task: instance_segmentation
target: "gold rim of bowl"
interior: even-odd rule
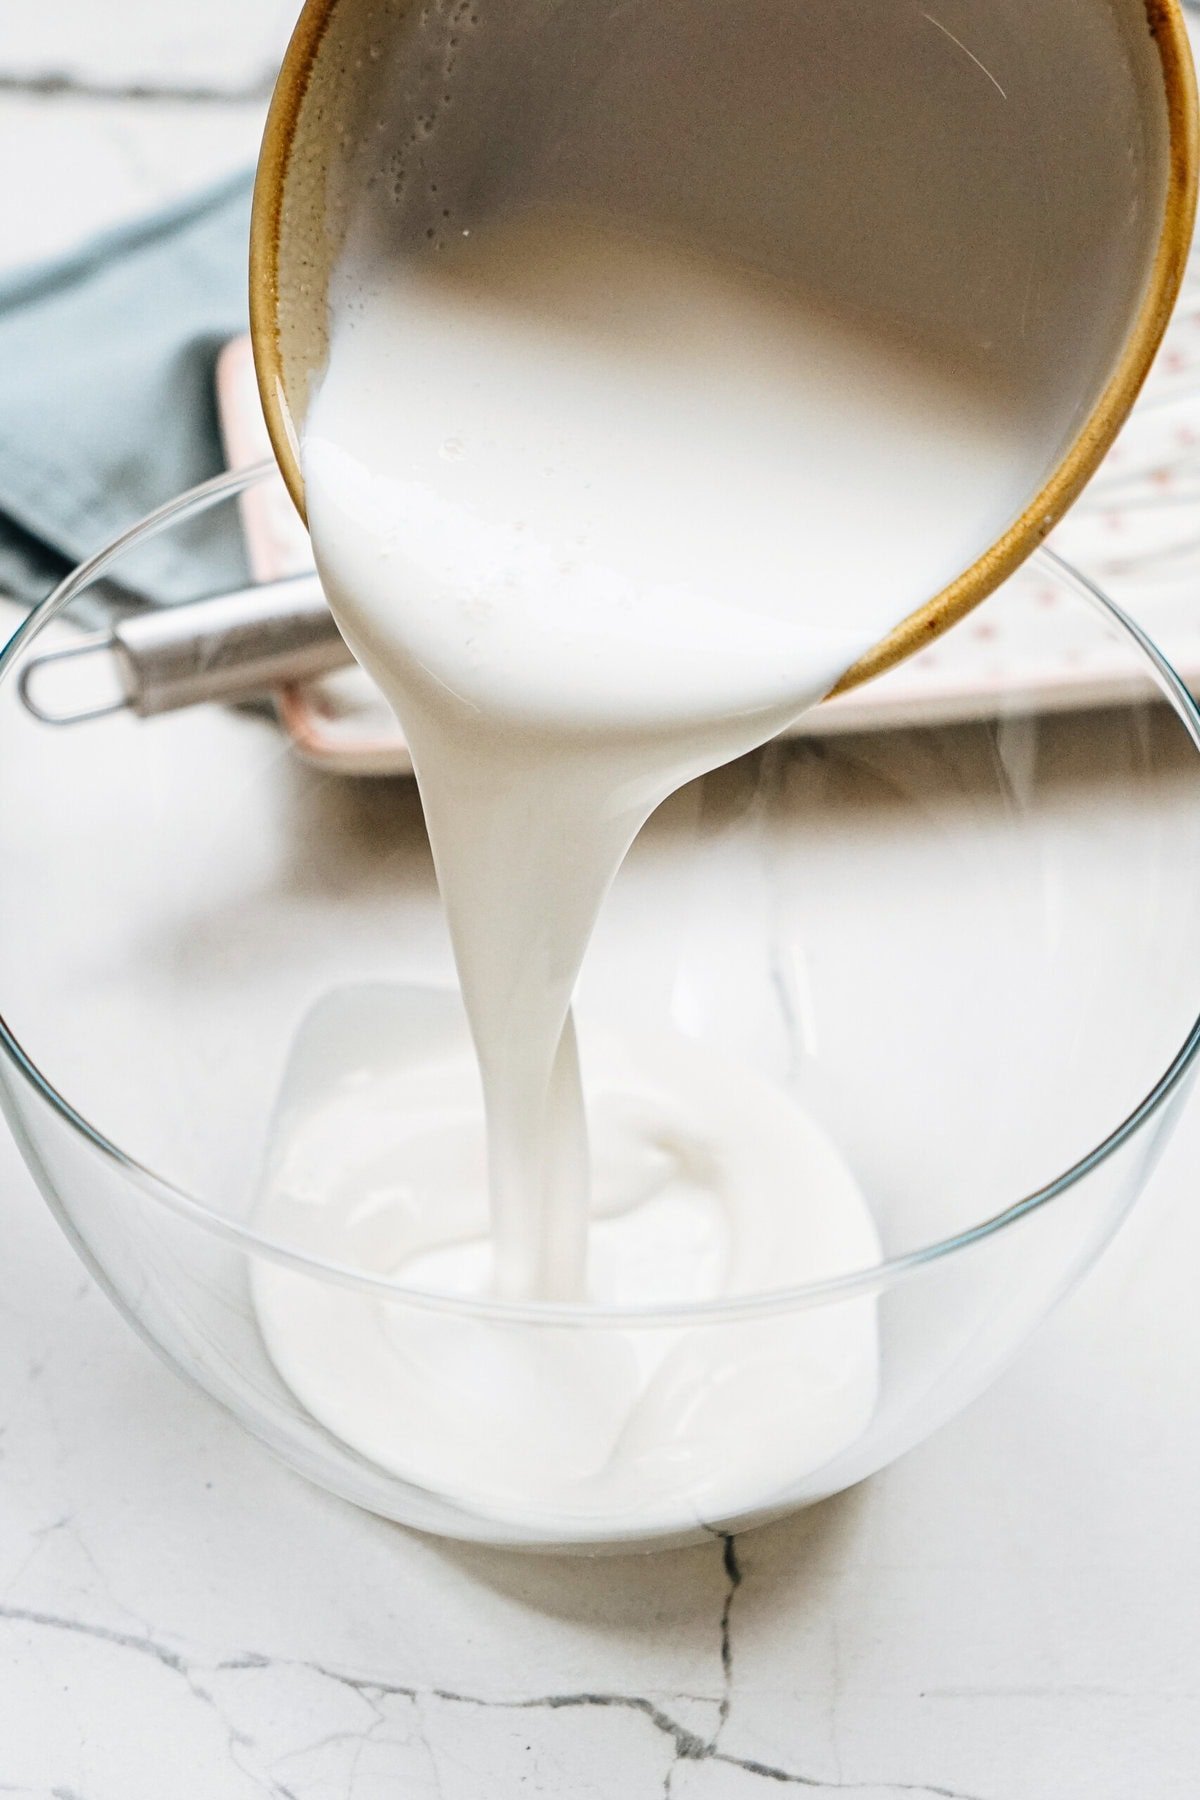
[[[1006,533],[955,581],[907,617],[844,675],[831,693],[841,693],[881,673],[938,637],[1005,581],[1036,548],[1073,503],[1109,449],[1139,393],[1169,321],[1186,269],[1196,209],[1198,165],[1196,81],[1180,0],[1143,0],[1148,28],[1159,53],[1167,112],[1169,145],[1167,185],[1162,223],[1145,297],[1116,369],[1069,449],[1037,495]],[[274,452],[291,497],[304,517],[304,498],[296,432],[284,391],[277,311],[280,226],[284,185],[299,116],[320,45],[338,0],[306,0],[281,67],[267,119],[255,182],[250,239],[250,318],[254,358],[261,400]]]

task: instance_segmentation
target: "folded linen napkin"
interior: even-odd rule
[[[251,176],[243,172],[146,219],[110,231],[61,258],[0,281],[0,591],[32,605],[69,569],[150,509],[224,467],[214,396],[214,363],[222,344],[246,327],[246,262]],[[117,571],[125,596],[168,604],[237,586],[247,579],[234,510],[226,508],[144,546]]]

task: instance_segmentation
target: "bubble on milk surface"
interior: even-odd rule
[[[400,126],[399,140],[367,185],[380,190],[400,215],[399,228],[408,241],[434,254],[445,249],[450,238],[465,235],[437,182],[428,179],[444,114],[454,103],[456,73],[472,32],[480,23],[480,10],[473,0],[431,0],[415,16],[397,13],[397,26],[407,23],[407,32],[394,38],[395,54],[388,60],[388,46],[375,38],[367,48],[366,61],[373,65],[384,64],[391,91],[404,93],[400,117],[380,106],[373,140]]]

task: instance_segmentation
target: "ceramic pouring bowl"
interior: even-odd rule
[[[1053,431],[1030,435],[1025,502],[1000,535],[854,666],[839,685],[852,686],[927,643],[994,589],[1044,539],[1096,468],[1135,399],[1165,327],[1183,274],[1194,214],[1197,162],[1194,77],[1178,0],[1010,0],[986,7],[953,0],[923,10],[904,0],[797,6],[778,0],[714,6],[707,0],[546,7],[537,0],[388,0],[307,0],[279,77],[259,164],[252,236],[252,331],[260,388],[277,460],[298,507],[305,506],[298,445],[311,383],[325,360],[328,285],[342,240],[353,156],[362,137],[385,130],[398,199],[390,226],[413,255],[435,253],[440,236],[541,201],[617,211],[645,230],[669,232],[798,284],[818,303],[850,317],[866,313],[923,342],[950,342],[996,364],[1050,415]]]

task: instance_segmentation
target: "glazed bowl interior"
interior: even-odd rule
[[[980,525],[977,555],[851,672],[849,685],[924,643],[994,588],[1044,537],[1097,465],[1136,396],[1177,294],[1191,233],[1196,167],[1193,76],[1177,0],[1059,0],[923,9],[903,0],[857,0],[835,7],[757,0],[736,7],[699,0],[547,8],[536,0],[447,0],[380,7],[372,0],[308,0],[282,71],[260,160],[252,239],[252,329],[264,407],[283,474],[303,510],[298,444],[312,383],[327,355],[328,293],[351,213],[371,181],[367,215],[386,253],[431,258],[464,234],[533,208],[587,212],[751,266],[789,285],[816,310],[970,362],[1003,382],[1020,435],[1023,490],[1018,507]]]
[[[0,890],[0,1070],[6,1111],[57,1216],[124,1312],[163,1355],[303,1473],[381,1514],[436,1531],[505,1543],[577,1547],[671,1540],[768,1516],[858,1481],[924,1436],[983,1386],[1104,1246],[1139,1192],[1190,1071],[1200,993],[1193,946],[1200,903],[1200,725],[1190,699],[1150,646],[1063,567],[1040,557],[966,626],[1004,642],[1006,620],[1051,613],[1083,668],[1123,679],[1129,704],[1106,712],[1039,718],[1005,708],[999,667],[991,715],[955,725],[784,741],[683,791],[650,822],[620,875],[593,945],[578,1005],[585,1061],[593,1033],[642,1025],[691,1038],[796,1099],[826,1128],[853,1169],[878,1226],[884,1259],[823,1287],[631,1313],[435,1300],[256,1232],[254,1216],[272,1115],[295,1036],[307,1017],[350,989],[457,991],[416,791],[408,779],[348,780],[301,764],[267,711],[202,708],[142,723],[127,714],[57,732],[24,713],[16,689],[27,658],[69,628],[43,607],[0,663],[0,800],[7,874]],[[478,1433],[477,1478],[465,1493],[346,1444],[278,1378],[258,1328],[253,1284],[267,1267],[391,1317],[433,1315],[440,1330],[486,1325],[523,1343],[557,1331],[631,1339],[727,1333],[736,1358],[784,1352],[847,1306],[871,1308],[879,1343],[878,1391],[849,1442],[809,1454],[795,1396],[780,1390],[765,1425],[773,1443],[798,1445],[786,1479],[705,1498],[681,1479],[648,1514],[523,1510],[489,1488],[488,1423],[464,1412],[462,1430]],[[750,1450],[730,1444],[730,1466],[750,1468]],[[224,483],[225,506],[250,477]]]

